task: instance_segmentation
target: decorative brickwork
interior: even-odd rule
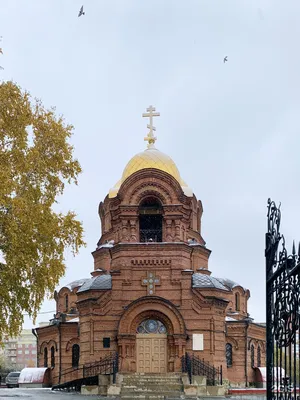
[[[229,379],[233,385],[245,385],[255,381],[255,371],[251,363],[251,348],[253,344],[255,357],[259,354],[261,367],[265,365],[265,328],[252,322],[246,307],[251,292],[232,281],[212,277],[208,267],[210,253],[201,234],[202,203],[193,195],[189,197],[183,192],[182,185],[174,177],[159,169],[150,168],[139,170],[131,175],[121,184],[116,195],[106,197],[99,207],[102,231],[96,250],[92,253],[94,260],[93,277],[61,289],[55,296],[57,304],[57,313],[51,325],[37,329],[39,364],[43,363],[44,349],[55,348],[55,360],[52,375],[53,384],[70,379],[70,373],[64,375],[63,371],[75,365],[74,346],[80,345],[76,349],[79,367],[98,360],[116,351],[120,354],[120,372],[135,372],[140,370],[139,360],[145,358],[137,356],[137,327],[147,320],[159,321],[166,329],[166,335],[161,336],[160,341],[166,340],[166,371],[181,371],[181,357],[187,352],[192,353],[218,367],[222,365],[224,380]],[[161,240],[149,239],[141,241],[140,220],[151,228],[151,221],[155,221],[156,230],[160,229],[157,214],[161,215]],[[203,350],[195,350],[193,344],[193,334],[203,334]],[[158,207],[139,207],[147,198],[156,199]],[[108,275],[110,279],[98,279],[103,275]],[[69,300],[66,307],[66,295]]]

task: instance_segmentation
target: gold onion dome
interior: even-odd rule
[[[111,198],[116,197],[120,187],[127,178],[136,172],[144,169],[151,168],[157,169],[166,172],[176,179],[181,186],[185,195],[189,196],[193,195],[192,191],[181,178],[178,168],[172,159],[167,155],[155,148],[154,144],[156,140],[153,134],[153,130],[155,130],[152,124],[152,117],[160,114],[152,112],[156,110],[151,106],[146,110],[149,112],[142,115],[145,116],[150,117],[150,124],[147,126],[150,130],[145,140],[148,141],[148,148],[144,151],[137,154],[128,162],[123,172],[122,177],[109,192],[109,197]]]

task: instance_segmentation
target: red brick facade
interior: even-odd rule
[[[135,172],[123,182],[116,197],[106,197],[99,207],[102,233],[96,249],[93,253],[94,263],[93,278],[64,287],[55,295],[57,306],[57,318],[48,327],[37,328],[39,366],[47,362],[50,367],[52,350],[52,383],[63,382],[71,377],[63,373],[67,369],[72,370],[72,352],[75,344],[80,346],[79,366],[95,361],[114,351],[119,353],[121,364],[121,372],[137,372],[137,357],[136,338],[138,325],[148,319],[161,321],[166,329],[167,350],[166,371],[180,371],[182,354],[193,352],[203,359],[223,368],[223,378],[230,380],[232,384],[244,385],[255,381],[253,366],[265,365],[265,328],[252,322],[247,310],[247,302],[250,296],[249,291],[231,281],[214,278],[208,268],[208,261],[210,253],[201,234],[202,203],[193,196],[186,196],[177,180],[164,171],[150,168]],[[161,225],[161,240],[142,238],[142,223],[151,226],[151,221]],[[193,350],[193,339],[195,334],[203,334],[203,350]],[[226,354],[226,346],[232,353],[232,364],[227,367]],[[149,280],[152,276],[154,282],[150,288]],[[102,281],[97,277],[105,275]],[[106,349],[108,338],[110,343]]]

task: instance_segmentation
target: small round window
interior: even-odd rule
[[[166,334],[167,332],[166,328],[163,323],[158,320],[150,319],[143,321],[137,328],[137,333],[142,334]]]

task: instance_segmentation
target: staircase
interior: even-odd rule
[[[129,399],[152,400],[166,399],[171,400],[180,399],[183,394],[183,388],[181,374],[171,373],[162,375],[148,374],[140,374],[137,373],[133,374],[124,375],[121,390],[121,399]]]

